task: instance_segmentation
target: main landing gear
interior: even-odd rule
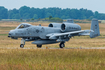
[[[41,48],[42,46],[43,45],[38,45],[37,43],[37,48]]]
[[[25,41],[22,37],[21,41],[20,48],[24,48],[25,42]]]
[[[63,43],[62,41],[59,45],[60,49],[61,48],[65,47],[64,41]]]

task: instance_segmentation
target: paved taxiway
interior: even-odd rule
[[[27,47],[29,48],[26,47],[22,48],[18,47],[20,48],[14,47],[0,47],[0,49],[60,49],[62,48],[51,48],[49,47],[43,48],[44,47],[40,48],[36,48],[38,47],[32,48]],[[77,48],[77,47],[66,48],[66,47],[62,49],[65,49],[105,49],[105,47],[81,47]]]

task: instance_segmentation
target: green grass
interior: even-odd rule
[[[0,36],[8,36],[8,34],[0,34]]]
[[[0,27],[0,30],[8,30],[15,29],[17,27]]]

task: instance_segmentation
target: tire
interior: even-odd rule
[[[20,48],[24,48],[24,45],[22,44],[21,43]]]
[[[65,44],[64,43],[60,43],[59,46],[61,48],[65,47]]]
[[[41,48],[43,46],[41,45],[37,45],[37,48]]]

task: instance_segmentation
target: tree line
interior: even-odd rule
[[[0,19],[33,19],[31,18],[36,19],[48,18],[49,16],[56,17],[63,19],[71,19],[69,18],[74,19],[89,19],[96,18],[101,20],[105,20],[105,14],[101,13],[97,12],[99,11],[92,12],[91,10],[83,9],[84,8],[78,9],[71,9],[69,8],[63,9],[55,7],[51,8],[45,8],[39,9],[41,8],[35,8],[33,7],[31,8],[27,6],[23,6],[18,9],[15,9],[15,8],[11,10],[9,10],[6,8],[2,6],[0,6]]]

